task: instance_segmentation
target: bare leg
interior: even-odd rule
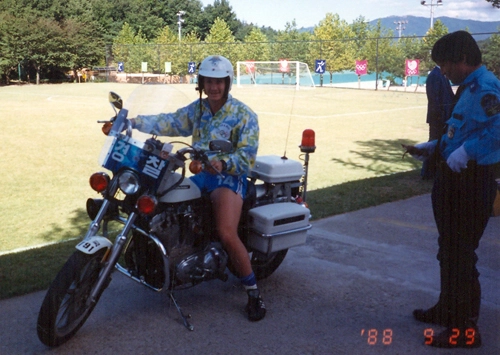
[[[252,271],[251,265],[248,253],[237,233],[242,207],[243,201],[241,197],[229,189],[225,188],[218,188],[211,193],[211,199],[214,209],[217,231],[220,239],[224,247],[228,253],[229,257],[240,277],[244,277],[250,275]]]
[[[214,209],[217,230],[220,240],[228,253],[231,261],[235,268],[242,283],[247,291],[248,299],[246,310],[249,321],[258,321],[264,318],[266,312],[266,308],[259,291],[255,282],[255,276],[253,273],[249,256],[247,251],[240,239],[237,233],[243,202],[242,198],[231,190],[223,187],[215,190],[211,193],[211,198]]]

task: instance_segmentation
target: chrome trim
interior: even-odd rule
[[[306,226],[290,230],[269,234],[265,234],[252,228],[250,230],[256,234],[263,237],[271,237],[280,236],[293,233],[299,232],[306,231],[312,228],[312,226],[313,225],[309,224]]]
[[[169,259],[167,253],[163,244],[159,240],[156,236],[150,234],[146,234],[142,229],[136,228],[135,230],[146,236],[152,240],[160,250],[163,260],[165,278],[163,288],[157,288],[152,286],[146,282],[134,276],[124,267],[118,263],[116,263],[115,268],[120,272],[126,276],[139,283],[157,292],[161,291],[168,288],[170,284],[170,276]]]
[[[269,255],[273,253],[271,251],[273,247],[273,237],[284,236],[291,234],[303,232],[305,232],[313,227],[312,226],[311,224],[306,225],[306,226],[293,229],[275,233],[269,234],[265,234],[258,231],[252,228],[250,229],[250,233],[254,233],[256,236],[263,237],[271,239],[270,240],[267,246],[267,250],[264,254]],[[305,243],[299,243],[301,244],[297,244],[290,246],[292,247],[300,245],[302,245]],[[276,252],[280,250],[275,251]]]

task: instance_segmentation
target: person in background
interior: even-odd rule
[[[232,64],[226,57],[213,55],[204,59],[199,66],[198,83],[199,99],[173,113],[162,113],[158,115],[138,116],[130,120],[132,127],[142,132],[163,136],[192,136],[192,146],[208,150],[210,140],[224,139],[232,141],[234,151],[228,154],[222,153],[211,157],[211,169],[190,177],[203,192],[209,195],[214,211],[217,233],[248,294],[247,313],[250,321],[257,321],[265,317],[266,308],[259,291],[248,253],[237,232],[244,198],[247,187],[247,172],[254,165],[258,149],[259,129],[257,115],[247,106],[230,95],[234,72]],[[203,92],[208,97],[202,98]]]
[[[443,130],[446,122],[450,116],[453,107],[454,95],[450,82],[441,72],[440,66],[435,66],[430,72],[426,81],[426,93],[428,101],[427,117],[426,120],[429,126],[429,142],[437,139],[443,134]],[[429,159],[423,162],[421,173],[422,179],[433,179],[435,175],[436,165],[435,159]]]
[[[465,31],[457,31],[444,36],[437,41],[432,50],[432,58],[440,67],[443,74],[454,84],[459,84],[456,102],[451,116],[446,122],[446,133],[438,140],[417,144],[412,155],[418,159],[431,155],[436,148],[439,159],[431,197],[434,215],[439,234],[437,258],[440,266],[441,292],[437,304],[427,310],[417,309],[412,313],[418,321],[444,326],[445,330],[433,337],[430,346],[446,348],[478,348],[482,342],[478,327],[481,298],[479,275],[476,265],[478,258],[475,252],[491,215],[493,203],[496,193],[495,169],[500,159],[500,81],[482,65],[482,55],[477,44],[471,35]]]

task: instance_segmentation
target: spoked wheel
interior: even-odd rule
[[[94,254],[90,255],[77,251],[69,258],[52,283],[43,301],[38,318],[37,325],[37,331],[39,339],[47,346],[58,346],[70,339],[79,329],[84,323],[96,305],[105,287],[103,287],[94,303],[89,300],[90,294],[96,284],[103,265],[102,262],[106,249],[102,249]]]
[[[289,249],[285,249],[268,255],[255,251],[253,251],[250,256],[250,260],[252,268],[258,280],[263,279],[268,277],[280,266],[284,259]],[[228,268],[231,273],[235,275],[239,275],[238,274],[235,269],[230,260],[228,263]]]

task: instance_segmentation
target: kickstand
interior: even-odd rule
[[[185,327],[189,330],[192,331],[194,330],[194,326],[189,323],[187,319],[191,317],[190,315],[186,316],[185,316],[177,302],[172,292],[169,293],[171,299],[173,302],[182,319]]]

